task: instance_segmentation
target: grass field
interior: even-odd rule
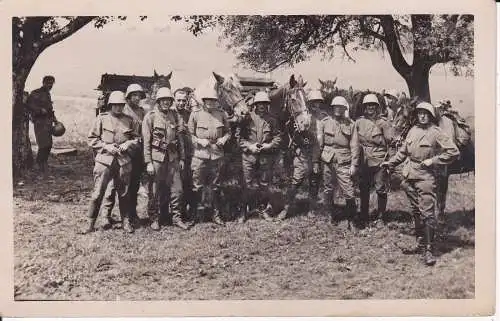
[[[103,230],[103,217],[98,220],[99,230],[91,235],[79,235],[75,232],[83,226],[92,185],[92,153],[86,146],[86,136],[94,117],[94,101],[77,99],[55,101],[57,117],[68,127],[65,136],[55,141],[56,145],[71,145],[78,148],[78,156],[51,157],[48,176],[44,179],[31,172],[14,187],[14,227],[15,281],[14,296],[16,300],[167,300],[194,299],[377,299],[474,298],[474,215],[474,175],[451,176],[445,227],[439,235],[437,245],[438,264],[430,268],[423,265],[420,256],[403,254],[401,249],[413,245],[414,238],[409,218],[407,200],[402,191],[393,191],[389,197],[389,221],[386,226],[371,229],[363,233],[352,233],[343,223],[335,227],[328,223],[328,214],[322,210],[316,218],[309,218],[301,212],[281,224],[252,219],[242,226],[230,221],[225,228],[206,223],[195,226],[191,231],[184,231],[168,226],[157,234],[146,226],[127,236],[118,229]],[[145,199],[139,198],[140,216],[145,219]],[[305,198],[302,192],[297,198]]]

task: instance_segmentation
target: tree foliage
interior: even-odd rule
[[[241,16],[201,16],[173,17],[177,21],[182,20],[188,23],[188,28],[195,36],[207,29],[218,26],[222,28],[220,40],[225,43],[228,49],[233,51],[243,66],[262,72],[269,72],[283,65],[293,66],[310,58],[312,54],[319,53],[327,60],[339,54],[353,61],[352,53],[358,50],[383,50],[388,52],[394,67],[407,82],[412,93],[428,96],[428,91],[423,84],[421,91],[414,87],[427,81],[430,68],[434,65],[440,63],[446,64],[454,74],[472,75],[474,62],[473,47],[474,31],[473,27],[474,17],[470,15],[334,15]]]

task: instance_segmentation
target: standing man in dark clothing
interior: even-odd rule
[[[42,87],[39,88],[31,92],[27,101],[31,116],[32,121],[34,125],[34,129],[38,150],[36,162],[40,171],[45,172],[47,168],[48,157],[49,157],[53,142],[52,139],[52,126],[56,119],[53,108],[53,104],[50,93],[56,79],[52,76],[45,76],[42,81]]]

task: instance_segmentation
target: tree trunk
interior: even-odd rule
[[[29,169],[33,166],[33,160],[32,149],[29,137],[29,122],[27,106],[23,101],[24,85],[30,68],[22,68],[22,70],[13,70],[13,85],[12,126],[12,151],[13,173],[14,180],[16,179],[22,174],[24,170]]]
[[[407,84],[411,98],[412,97],[418,96],[421,101],[431,102],[430,98],[429,75],[430,67],[424,65],[418,64],[414,64],[411,68],[411,70],[409,74],[403,76]]]

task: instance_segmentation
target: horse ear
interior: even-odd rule
[[[319,82],[321,86],[325,87],[325,82],[320,79],[318,79]]]
[[[290,88],[294,88],[297,84],[297,82],[295,78],[294,74],[292,74],[289,81]]]
[[[170,80],[172,76],[172,72],[173,74],[172,70],[166,77],[167,80]]]
[[[154,78],[158,78],[159,76],[155,69],[154,70]]]
[[[337,76],[333,82],[334,86],[336,83],[338,78]]]
[[[225,80],[224,77],[214,72],[213,73],[213,74],[217,82],[217,83],[222,84],[224,81]]]
[[[303,83],[302,87],[306,87],[307,83],[307,81],[303,82]]]

